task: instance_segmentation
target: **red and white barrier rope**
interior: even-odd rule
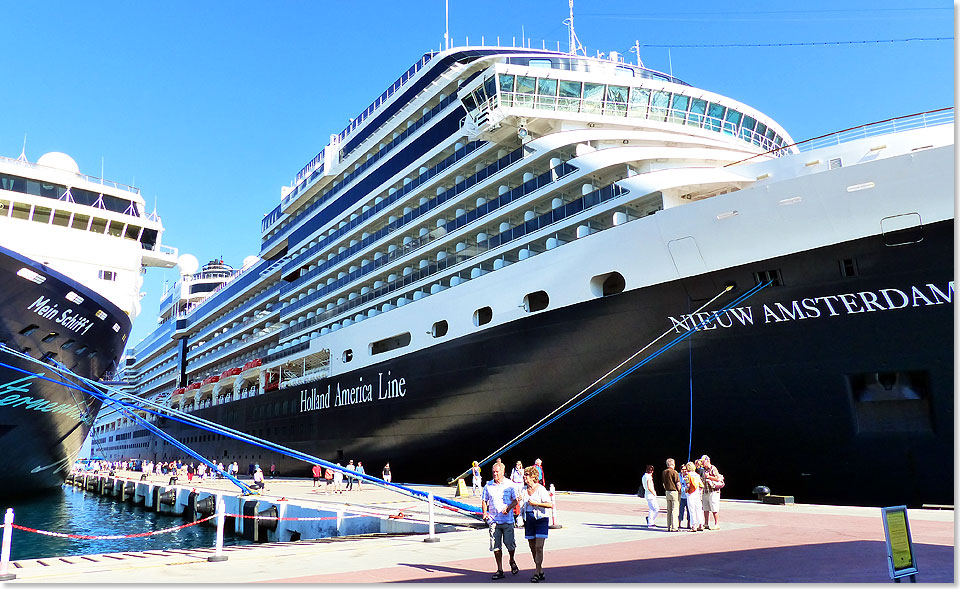
[[[168,533],[181,529],[193,526],[209,520],[217,516],[215,514],[199,520],[181,525],[154,531],[135,534],[123,535],[103,535],[97,536],[91,535],[69,534],[36,529],[30,528],[16,524],[11,524],[11,527],[20,530],[48,536],[64,538],[92,540],[111,540],[143,537]]]

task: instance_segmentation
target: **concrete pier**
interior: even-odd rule
[[[551,530],[545,546],[544,568],[547,582],[889,582],[880,509],[875,508],[810,505],[767,505],[754,501],[721,500],[719,531],[667,533],[663,511],[657,523],[662,527],[645,528],[646,502],[635,496],[558,492],[562,529]],[[214,549],[148,551],[11,562],[17,583],[209,583],[267,582],[358,583],[399,581],[494,583],[489,578],[495,567],[489,548],[488,531],[438,510],[446,532],[438,534],[439,543],[423,543],[423,535],[410,535],[400,519],[391,518],[374,533],[350,536],[344,519],[337,538],[308,540],[311,527],[299,526],[300,540],[224,547],[227,562],[207,562]],[[286,503],[283,514],[367,509],[425,518],[425,504],[374,487],[331,496],[315,491],[310,480],[268,479],[266,493],[255,499],[276,506]],[[921,582],[954,583],[954,511],[925,509],[908,511]],[[496,583],[529,583],[533,567],[529,549],[518,529],[517,560],[522,571]],[[198,496],[232,493],[233,486],[225,481],[195,482]],[[454,498],[454,488],[415,486],[440,496]],[[294,528],[280,525],[270,538],[286,539]],[[193,492],[194,486],[178,491],[174,510],[186,505],[181,495]],[[29,541],[28,534],[17,531],[13,542]],[[165,489],[158,478],[143,483]],[[467,497],[463,501],[479,505],[477,498]],[[390,531],[390,525],[401,525],[402,531]]]

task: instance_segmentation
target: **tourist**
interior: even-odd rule
[[[270,470],[270,478],[272,479],[276,477],[277,476],[277,472],[275,463],[271,463]]]
[[[337,469],[334,469],[333,477],[334,485],[334,492],[342,494],[343,492],[343,482],[344,474],[341,469],[342,467],[338,461],[336,464]]]
[[[671,532],[675,531],[679,531],[678,514],[679,484],[679,476],[675,468],[675,462],[673,458],[668,458],[666,461],[667,468],[662,472],[662,482],[665,490],[667,518],[667,530]]]
[[[654,467],[651,465],[647,465],[641,482],[644,492],[644,497],[648,505],[647,528],[655,527],[655,521],[659,513],[658,501],[653,480]]]
[[[490,577],[495,580],[503,578],[504,574],[502,566],[502,548],[505,544],[509,554],[509,564],[513,575],[520,572],[515,560],[515,552],[516,546],[514,532],[514,520],[512,511],[518,503],[516,487],[504,478],[504,468],[502,463],[495,463],[492,468],[493,480],[488,482],[484,487],[481,496],[481,503],[483,519],[488,525],[492,540],[491,546],[497,566],[497,571]]]
[[[315,464],[312,468],[313,483],[313,487],[316,488],[320,479],[322,475],[322,468],[319,464]]]
[[[473,461],[471,470],[472,474],[472,488],[473,496],[477,496],[480,492],[482,484],[482,479],[481,474],[480,467],[477,461]]]
[[[723,478],[716,466],[712,465],[709,455],[703,455],[701,459],[703,463],[704,473],[704,487],[705,491],[703,502],[704,520],[706,524],[706,529],[711,529],[716,530],[720,528],[718,521],[718,516],[720,496],[720,489],[723,485]],[[711,527],[709,523],[709,515],[713,514],[714,525]]]
[[[521,461],[518,460],[514,468],[511,473],[510,480],[517,486],[518,496],[524,487],[524,470]],[[524,526],[519,504],[514,513],[516,522],[515,527],[519,528]]]
[[[534,465],[537,469],[539,474],[540,479],[539,482],[545,486],[545,482],[544,473],[542,466],[542,462],[540,458],[536,458]]]
[[[704,531],[704,521],[702,509],[702,491],[703,485],[702,480],[695,470],[695,466],[693,462],[688,462],[685,468],[687,480],[687,495],[690,524],[692,532]]]
[[[325,490],[327,495],[332,494],[332,488],[334,484],[334,480],[335,476],[334,473],[334,469],[327,467],[324,472],[325,486]]]
[[[681,465],[681,468],[679,472],[680,479],[679,486],[680,495],[678,523],[682,524],[685,514],[687,524],[686,528],[690,530],[690,513],[688,507],[688,500],[687,487],[688,483],[685,465]]]
[[[355,471],[354,461],[351,458],[345,468],[349,471],[351,471],[351,473],[346,473],[346,490],[350,492],[353,488],[354,477],[352,476],[352,471]]]
[[[365,470],[362,464],[359,460],[357,463],[356,472],[359,474],[365,474]],[[358,490],[362,490],[362,481],[361,477],[357,477],[357,482]]]
[[[265,490],[264,475],[262,469],[257,465],[253,477],[253,487],[257,489]]]
[[[382,471],[382,479],[387,482],[391,482],[392,478],[389,461],[387,462],[384,467]]]
[[[547,510],[553,507],[550,495],[544,486],[539,483],[539,472],[534,465],[525,469],[523,477],[525,487],[521,495],[523,505],[525,537],[528,541],[536,569],[530,582],[538,582],[543,581],[545,577],[542,568],[544,544],[548,535],[549,517]]]

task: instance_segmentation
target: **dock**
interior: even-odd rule
[[[749,500],[721,500],[720,529],[701,532],[666,532],[663,497],[657,528],[646,528],[646,502],[637,496],[557,491],[557,529],[552,529],[545,545],[544,567],[546,582],[889,582],[880,508],[796,504],[772,505]],[[534,568],[529,549],[518,528],[516,554],[521,573],[494,582],[489,578],[495,569],[486,528],[467,518],[437,510],[438,542],[424,543],[425,533],[408,529],[294,541],[275,541],[222,548],[227,561],[207,562],[214,548],[159,550],[13,561],[9,569],[17,578],[9,583],[228,583],[261,582],[341,583],[406,582],[529,583]],[[313,488],[311,479],[268,479],[262,500],[275,502],[284,500],[330,512],[394,513],[393,522],[424,519],[425,504],[370,485],[341,494],[328,495]],[[920,582],[954,583],[954,510],[950,508],[908,510]],[[235,492],[228,480],[195,481],[184,484],[208,494]],[[454,487],[411,485],[440,497],[454,498]],[[14,542],[28,541],[28,533],[17,530]],[[479,499],[469,496],[457,499],[479,506]]]

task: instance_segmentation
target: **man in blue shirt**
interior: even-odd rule
[[[497,565],[497,571],[493,574],[492,579],[500,579],[504,577],[502,566],[502,545],[506,545],[510,557],[509,562],[512,574],[520,572],[515,560],[515,554],[516,544],[514,534],[514,520],[512,512],[519,501],[516,489],[512,482],[506,480],[504,476],[504,465],[496,462],[493,466],[493,479],[485,485],[481,494],[481,503],[484,522],[489,524],[493,542],[491,549],[494,553],[495,560]]]

